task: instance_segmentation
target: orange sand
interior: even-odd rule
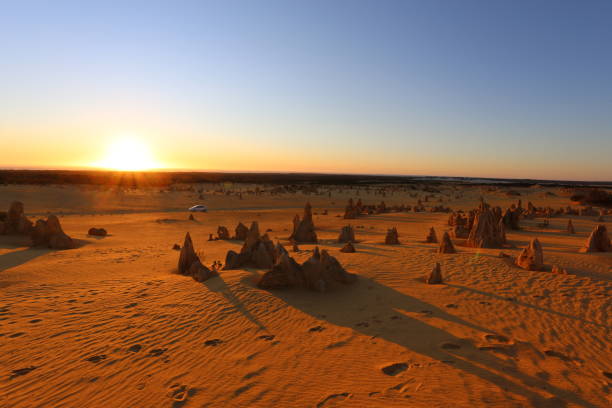
[[[533,236],[541,239],[546,265],[556,264],[570,271],[568,275],[523,271],[496,257],[501,250],[480,250],[457,245],[458,255],[437,255],[434,244],[422,243],[432,225],[440,238],[449,215],[437,213],[399,213],[375,215],[349,221],[356,228],[356,254],[339,253],[342,244],[334,243],[341,227],[349,222],[339,217],[349,196],[358,198],[354,190],[334,191],[332,196],[293,194],[236,197],[206,194],[203,201],[190,191],[117,191],[80,187],[0,186],[0,209],[17,198],[25,203],[27,214],[59,213],[64,230],[83,244],[78,249],[62,251],[28,248],[11,237],[0,237],[0,407],[366,407],[604,407],[612,405],[612,345],[610,331],[612,254],[579,254],[578,250],[595,224],[595,217],[572,217],[577,235],[565,234],[566,217],[552,218],[549,228],[537,228],[537,220],[522,221],[523,230],[506,232],[515,249],[502,250],[515,257]],[[361,276],[357,284],[326,294],[292,290],[268,292],[255,287],[258,270],[221,271],[221,275],[202,284],[174,273],[179,253],[171,249],[189,231],[205,265],[224,258],[227,249],[240,249],[240,242],[206,240],[222,224],[232,231],[238,222],[259,221],[261,231],[286,244],[292,218],[308,199],[316,213],[328,208],[330,214],[313,216],[322,247],[327,249],[350,271]],[[481,194],[493,205],[507,206],[520,198],[540,206],[565,207],[570,201],[556,188],[523,188],[519,198],[478,187],[462,187],[464,198],[443,201],[454,209],[475,207]],[[404,193],[377,195],[360,192],[363,203],[415,204],[417,200]],[[440,261],[445,285],[425,285],[420,278]],[[186,207],[204,201],[212,211],[195,215],[197,221],[187,221]],[[383,246],[386,230],[396,225],[402,245]],[[109,237],[96,239],[85,234],[92,226],[107,228]],[[294,255],[299,262],[309,257],[313,245],[301,245],[302,252]],[[35,366],[30,372],[12,375],[13,371]]]

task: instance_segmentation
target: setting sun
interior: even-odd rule
[[[148,146],[139,140],[132,138],[121,138],[112,143],[109,147],[105,157],[101,162],[97,163],[96,167],[125,171],[135,171],[148,170],[161,167],[154,159]]]

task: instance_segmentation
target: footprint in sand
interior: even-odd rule
[[[235,396],[238,396],[252,388],[252,387],[257,384],[254,382],[246,385],[235,390],[234,393]]]
[[[409,367],[406,363],[395,363],[390,365],[389,365],[382,368],[383,373],[390,376],[395,376],[404,371]]]
[[[326,329],[325,328],[321,326],[316,326],[308,329],[309,332],[321,332]]]
[[[485,334],[484,338],[489,342],[496,343],[508,343],[511,341],[506,336],[495,334]]]
[[[153,349],[149,351],[149,355],[154,356],[158,356],[162,355],[166,350],[167,352],[167,348],[156,348],[158,349]]]
[[[212,339],[204,342],[205,347],[206,346],[210,346],[214,347],[219,345],[223,343],[223,341],[219,339]]]
[[[85,359],[85,360],[93,363],[97,363],[106,359],[107,357],[106,355],[102,354],[103,355],[99,355],[91,356]]]
[[[123,307],[125,308],[128,309],[126,308],[131,308],[136,306],[139,304],[137,303],[131,303]]]
[[[546,350],[545,349],[544,354],[551,357],[555,357],[560,359],[564,361],[569,361],[570,359],[568,356],[562,353],[552,350]]]
[[[175,384],[170,387],[171,389],[168,393],[167,395],[174,401],[181,402],[185,401],[188,397],[189,387],[185,385]]]
[[[449,342],[445,342],[440,345],[440,348],[449,350],[460,349],[461,347],[461,346],[455,343]]]
[[[336,403],[337,402],[343,401],[351,397],[353,395],[352,394],[345,392],[344,393],[332,394],[326,397],[321,401],[317,404],[317,408],[321,408],[325,406],[327,403],[332,402]]]
[[[612,372],[603,371],[602,374],[609,379],[612,380]]]
[[[142,348],[142,346],[138,344],[131,346],[128,350],[128,351],[133,352],[139,352]]]
[[[262,335],[257,338],[260,339],[267,341],[272,341],[275,337],[275,335]]]
[[[458,305],[454,304],[446,304],[445,307],[450,308],[454,308],[454,309],[458,308]]]
[[[16,332],[18,333],[14,333],[8,336],[10,338],[14,338],[19,337],[25,334],[24,332]]]
[[[248,380],[254,377],[256,377],[260,375],[265,371],[268,369],[265,366],[260,368],[259,369],[252,372],[246,374],[243,378],[243,380]]]
[[[357,323],[356,326],[361,327],[369,327],[369,323],[367,322],[359,322],[361,323]]]
[[[14,370],[11,373],[10,379],[20,376],[25,375],[39,367],[33,366],[28,367]]]
[[[32,319],[34,320],[30,320],[29,323],[33,324],[38,323],[42,321],[42,319]]]

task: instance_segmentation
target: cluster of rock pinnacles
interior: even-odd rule
[[[326,250],[320,250],[316,246],[311,257],[301,264],[295,261],[281,244],[272,242],[267,233],[261,234],[258,222],[252,222],[250,229],[241,223],[236,227],[234,240],[244,240],[244,244],[239,252],[231,250],[227,252],[223,269],[228,270],[249,267],[269,270],[260,277],[258,286],[265,289],[300,288],[323,292],[342,284],[349,284],[356,281],[357,276],[346,271],[335,257],[331,256]],[[204,281],[218,274],[217,264],[210,268],[203,265],[194,249],[190,235],[187,233],[179,258],[178,272],[184,275],[191,276],[198,281]],[[311,207],[308,203],[305,208],[303,219],[295,218],[293,233],[290,238],[294,243],[301,242],[316,242],[316,236],[312,219]],[[350,245],[354,239],[354,232],[350,226],[344,229],[339,239]],[[230,239],[227,227],[218,227],[218,239]]]
[[[267,233],[260,234],[258,222],[252,222],[250,229],[240,222],[235,229],[235,235],[231,238],[228,228],[219,225],[216,239],[245,241],[239,253],[232,250],[227,252],[224,270],[252,267],[267,270],[258,283],[259,287],[269,289],[296,287],[319,291],[325,291],[341,284],[349,284],[357,279],[356,275],[347,272],[336,259],[325,250],[314,249],[312,256],[301,264],[295,261],[280,243],[274,244]],[[445,230],[440,240],[432,226],[424,242],[439,244],[438,253],[443,254],[457,253],[450,236],[465,238],[465,245],[476,248],[502,248],[507,244],[505,229],[520,230],[520,216],[532,217],[542,212],[529,203],[527,211],[522,209],[520,199],[518,206],[513,205],[503,213],[500,207],[492,208],[482,200],[480,206],[466,214],[454,212],[450,215],[448,223],[452,228],[450,232]],[[220,264],[215,263],[210,269],[203,265],[193,248],[191,237],[187,233],[179,261],[179,273],[191,276],[200,282],[216,275]],[[312,215],[312,206],[307,202],[302,218],[297,214],[293,221],[293,230],[289,238],[295,252],[299,252],[298,243],[318,243]],[[513,262],[523,269],[534,271],[544,270],[543,253],[539,240],[535,237]],[[592,232],[582,252],[612,251],[612,247],[605,225],[599,225]],[[355,205],[351,199],[345,210],[344,219],[353,219],[366,213],[379,213],[389,211],[384,202],[377,206],[364,206],[360,200]],[[346,253],[355,252],[355,230],[350,224],[342,227],[336,242],[345,244],[339,251]],[[440,264],[436,263],[432,271],[424,277],[427,284],[438,284],[443,282]],[[396,245],[400,244],[398,230],[394,227],[388,230],[385,239],[385,244]],[[576,233],[570,219],[566,228],[569,233]],[[554,266],[553,272],[563,273],[561,268]]]
[[[4,213],[0,213],[0,235],[15,235],[30,236],[33,246],[46,247],[53,249],[71,249],[76,247],[75,241],[63,231],[58,218],[54,215],[50,215],[46,219],[40,219],[33,223],[25,216],[23,203],[16,201],[10,205],[8,212]]]
[[[230,250],[227,254],[224,269],[234,269],[247,266],[270,270],[263,275],[258,283],[259,288],[274,289],[294,287],[310,289],[323,292],[341,284],[348,284],[356,281],[356,275],[347,272],[336,259],[325,250],[319,251],[318,246],[314,250],[312,256],[301,265],[294,260],[280,243],[273,244],[267,234],[260,235],[258,223],[253,222],[247,233],[246,239],[239,253]],[[302,222],[306,220],[306,226],[301,231],[311,228],[314,233],[310,205],[306,206],[304,218]],[[291,239],[302,238],[313,235],[300,236],[294,232],[301,230],[297,222]]]

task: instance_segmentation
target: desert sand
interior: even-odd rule
[[[219,190],[254,190],[256,185],[202,186],[202,196],[192,187],[123,190],[88,186],[26,186],[0,185],[0,207],[4,212],[15,199],[24,202],[26,215],[33,221],[50,213],[57,215],[63,229],[78,245],[65,251],[30,247],[26,237],[0,236],[0,406],[5,407],[532,407],[606,407],[612,404],[612,345],[611,326],[612,253],[579,253],[594,226],[603,224],[612,232],[612,216],[555,216],[543,227],[541,218],[520,220],[521,230],[505,230],[508,247],[491,249],[469,247],[453,237],[456,254],[438,254],[439,243],[425,243],[432,226],[440,239],[449,229],[447,212],[399,212],[375,214],[348,220],[342,217],[349,197],[367,204],[415,204],[427,195],[436,196],[423,206],[440,205],[467,210],[477,207],[481,196],[493,206],[506,208],[519,200],[557,209],[571,204],[566,192],[554,187],[511,188],[521,196],[508,194],[508,189],[477,186],[442,186],[439,194],[417,190],[381,192],[385,189],[321,188],[319,194],[292,193],[228,195]],[[189,232],[203,265],[224,260],[228,250],[240,251],[241,241],[207,239],[223,225],[232,233],[239,222],[249,226],[253,220],[275,242],[281,242],[299,263],[309,258],[317,245],[338,259],[347,271],[359,275],[356,283],[324,293],[300,289],[262,290],[256,284],[265,271],[252,268],[219,271],[219,275],[201,283],[176,273],[179,251],[173,249]],[[523,270],[499,254],[517,257],[534,237],[540,242],[548,270],[553,265],[566,270],[568,274]],[[318,244],[299,243],[299,252],[293,252],[289,239],[296,213],[301,216],[306,202],[311,203]],[[354,227],[356,253],[340,252],[339,232],[347,225]],[[423,278],[439,262],[444,283],[428,286]],[[186,207],[204,202],[211,211],[196,214],[191,222]],[[387,230],[396,227],[400,244],[385,245]],[[88,236],[91,227],[107,229],[106,237]],[[576,234],[566,232],[570,217]]]

